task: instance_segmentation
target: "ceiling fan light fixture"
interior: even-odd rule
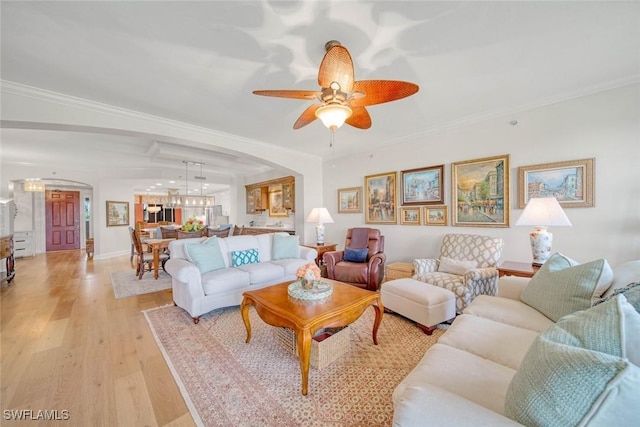
[[[352,109],[347,106],[339,104],[328,104],[317,109],[315,113],[316,117],[320,119],[327,128],[334,130],[342,126],[347,119],[352,115]]]

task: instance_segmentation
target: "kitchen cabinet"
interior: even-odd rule
[[[246,185],[246,214],[256,214],[265,211],[269,211],[270,207],[270,195],[269,191],[275,188],[282,188],[282,207],[291,213],[295,212],[295,177],[289,176],[268,181]]]

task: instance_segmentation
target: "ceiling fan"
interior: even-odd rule
[[[257,95],[299,99],[318,100],[321,104],[313,104],[304,111],[294,124],[293,129],[299,129],[319,118],[326,127],[334,131],[345,123],[359,129],[367,129],[371,127],[371,118],[365,107],[388,102],[404,98],[414,94],[419,90],[418,85],[409,82],[389,80],[371,80],[355,81],[353,62],[348,50],[337,41],[331,40],[325,44],[326,52],[320,65],[318,76],[318,83],[321,90],[257,90],[252,92]]]

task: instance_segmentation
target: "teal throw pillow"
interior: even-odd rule
[[[299,236],[291,235],[287,235],[273,234],[272,253],[272,259],[274,260],[296,258],[300,258],[299,240]]]
[[[634,307],[636,311],[640,313],[640,282],[634,282],[627,285],[612,292],[609,296],[598,301],[595,305],[605,302],[613,298],[619,294],[623,294],[629,303]]]
[[[638,340],[640,333],[640,316],[621,294],[615,298],[592,308],[566,316],[535,339],[508,387],[505,402],[505,415],[525,425],[549,426],[590,425],[631,425],[637,422],[637,413],[640,400],[640,368],[637,364],[640,358]]]
[[[223,257],[217,241],[216,241],[205,244],[197,243],[185,243],[185,251],[188,260],[195,264],[199,269],[202,274],[207,272],[224,268],[225,266]]]
[[[367,262],[368,248],[356,249],[346,247],[344,252],[343,259],[345,261],[357,263],[363,263]]]
[[[248,264],[256,263],[260,262],[258,249],[249,249],[241,251],[231,251],[232,257],[232,266],[237,267]]]
[[[591,307],[594,302],[604,293],[611,282],[612,276],[612,270],[604,259],[597,260],[582,264],[575,265],[575,261],[555,252],[544,264],[528,283],[521,295],[522,302],[534,308],[554,321],[558,321],[562,316]]]

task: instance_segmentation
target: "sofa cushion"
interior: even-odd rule
[[[259,263],[260,261],[259,253],[257,248],[248,249],[239,251],[231,251],[232,261],[232,267],[237,267],[248,264]]]
[[[299,258],[300,254],[299,245],[299,236],[291,235],[286,235],[274,234],[272,240],[272,260],[277,260],[291,258]]]
[[[632,342],[634,336],[640,336],[640,316],[621,294],[615,298],[592,308],[564,317],[535,340],[508,388],[504,413],[511,418],[526,425],[629,425],[636,423],[640,391],[640,367],[636,366],[640,346]]]
[[[189,243],[185,244],[185,253],[189,261],[196,264],[201,273],[205,273],[211,271],[220,269],[225,267],[223,258],[217,240],[209,240],[204,243]]]
[[[531,344],[539,334],[538,332],[498,322],[467,314],[457,316],[447,332],[440,338],[438,342],[466,351],[516,370],[518,369]]]
[[[345,261],[357,263],[363,263],[367,262],[368,248],[357,249],[346,247],[344,251],[343,260]]]
[[[396,388],[393,394],[395,401],[407,388],[430,384],[462,397],[500,414],[504,414],[504,405],[507,389],[516,370],[462,350],[438,342],[428,349],[423,358],[413,370]]]
[[[202,286],[205,295],[220,294],[224,294],[245,289],[250,285],[250,277],[249,273],[236,268],[223,268],[225,269],[215,270],[202,275]]]
[[[237,268],[250,274],[250,285],[260,285],[269,282],[274,283],[279,280],[284,280],[284,269],[283,267],[272,262],[261,262],[259,263],[254,263],[242,265]]]
[[[284,269],[284,274],[285,278],[294,278],[296,275],[298,269],[308,263],[307,259],[297,258],[286,258],[288,259],[273,260],[269,262],[279,266]]]
[[[479,295],[473,301],[463,312],[463,313],[488,319],[518,327],[540,332],[544,331],[554,324],[554,322],[535,309],[520,301],[507,298]]]
[[[477,267],[477,262],[472,260],[459,260],[442,256],[439,260],[438,272],[441,272],[459,275],[464,275],[468,270],[473,269]]]
[[[608,288],[612,279],[612,271],[605,259],[601,259],[582,264],[575,265],[575,261],[555,252],[543,265],[530,281],[522,293],[521,300],[525,303],[536,309],[552,320],[557,321],[564,315],[589,308]]]

